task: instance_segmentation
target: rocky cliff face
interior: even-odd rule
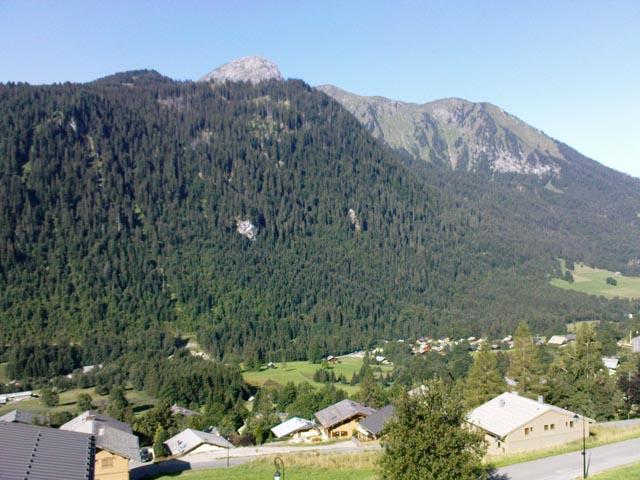
[[[448,165],[452,168],[492,173],[507,173],[532,174],[542,178],[560,176],[565,159],[554,140],[496,106],[488,103],[475,103],[456,98],[443,99],[421,105],[402,102],[381,97],[362,97],[329,85],[316,87],[336,99],[360,120],[373,135],[387,143],[392,148],[402,150],[415,158],[430,162]]]
[[[245,81],[255,84],[262,81],[274,79],[279,80],[284,80],[277,65],[270,61],[260,56],[249,56],[234,60],[219,67],[200,78],[199,81],[204,82],[212,81],[217,82],[231,81],[236,82]]]

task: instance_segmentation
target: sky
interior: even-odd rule
[[[285,77],[302,79],[311,85],[332,84],[361,95],[378,95],[419,103],[449,96],[491,102],[585,154],[613,168],[640,178],[640,1],[545,0],[423,1],[276,0],[192,1],[0,0],[0,82],[23,81],[36,84],[68,81],[82,82],[120,71],[149,68],[176,79],[195,79],[220,65],[240,56],[262,55],[277,63]]]

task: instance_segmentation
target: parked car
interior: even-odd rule
[[[151,447],[145,447],[140,450],[140,458],[143,463],[145,463],[150,462],[154,460],[154,455],[153,448]]]

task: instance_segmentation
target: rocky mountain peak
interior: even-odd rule
[[[220,66],[199,79],[202,82],[219,82],[230,81],[234,82],[247,81],[255,84],[264,81],[273,79],[280,80],[284,80],[277,65],[264,57],[258,56],[248,56],[239,58]]]

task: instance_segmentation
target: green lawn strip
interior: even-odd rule
[[[557,455],[578,451],[582,450],[582,440],[578,440],[556,448],[518,454],[508,455],[501,457],[487,457],[486,461],[498,468],[518,463],[526,462]],[[640,437],[640,427],[636,427],[624,429],[617,429],[592,427],[592,431],[593,435],[587,440],[587,449]]]
[[[636,480],[640,478],[640,463],[637,463],[629,466],[621,467],[617,468],[596,474],[589,477],[598,480]]]
[[[313,364],[307,361],[295,361],[297,362],[275,363],[276,368],[268,368],[264,367],[259,371],[244,371],[243,376],[246,382],[255,386],[260,386],[269,380],[284,385],[288,382],[292,382],[296,384],[307,382],[319,388],[324,384],[313,381],[313,376],[316,370],[321,368],[321,364]],[[337,378],[342,374],[349,381],[354,373],[358,372],[362,365],[363,359],[350,357],[341,358],[341,363],[330,365]],[[357,392],[358,387],[347,384],[336,383],[334,385],[338,388],[344,389],[349,394]],[[389,372],[393,368],[389,366],[381,366],[382,372]],[[371,366],[375,369],[378,366]]]
[[[6,372],[8,363],[4,362],[6,363],[0,363],[0,384],[5,384],[10,382],[10,380],[7,375]]]
[[[257,465],[248,464],[236,467],[227,468],[219,468],[199,472],[195,471],[182,473],[178,475],[174,475],[155,477],[158,479],[168,480],[176,477],[187,480],[245,480],[266,479],[273,478],[275,470],[273,466]],[[374,470],[341,469],[337,470],[326,468],[320,468],[304,467],[287,469],[285,464],[285,480],[375,480],[378,478]]]
[[[556,278],[551,279],[551,284],[559,288],[612,298],[616,297],[633,299],[640,298],[640,277],[631,277],[622,275],[618,275],[614,272],[602,269],[592,268],[582,264],[576,264],[572,273],[574,280],[573,284],[562,279]],[[617,286],[608,285],[605,280],[609,277],[615,278]]]

